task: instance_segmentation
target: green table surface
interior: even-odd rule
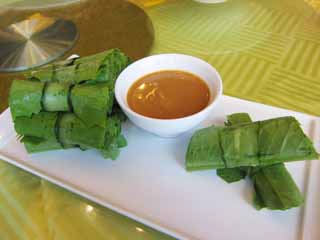
[[[320,116],[320,17],[314,8],[320,8],[320,1],[308,0],[312,7],[302,0],[230,0],[226,3],[209,5],[196,3],[190,0],[175,0],[145,10],[154,24],[155,40],[150,54],[176,52],[197,56],[211,63],[221,74],[223,81],[225,94]],[[91,239],[171,239],[170,237],[89,201],[8,164],[0,160],[0,240],[23,239],[74,240]],[[0,110],[6,108],[6,100],[10,81],[0,80]]]

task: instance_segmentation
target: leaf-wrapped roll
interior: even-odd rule
[[[70,86],[53,82],[49,82],[46,86],[43,95],[42,102],[43,106],[43,110],[51,112],[58,111],[62,111],[67,112],[65,111],[70,111],[69,102],[68,97],[69,99],[69,92]]]
[[[263,208],[267,208],[273,210],[285,210],[299,206],[304,203],[304,199],[295,183],[283,163],[273,165],[260,168],[251,176],[253,183],[255,192],[254,197],[254,206],[259,210]]]
[[[72,60],[72,59],[54,63],[50,65],[36,69],[31,71],[26,75],[28,79],[37,79],[42,82],[57,82],[67,84],[91,83],[94,84],[98,82],[102,82],[109,83],[112,88],[109,90],[113,90],[113,86],[116,79],[119,74],[125,67],[129,65],[130,59],[118,49],[112,49],[107,51],[93,55],[88,56],[79,58]]]
[[[37,114],[35,114],[31,117],[20,117],[16,118],[14,127],[15,127],[16,132],[20,135],[25,136],[36,137],[42,139],[56,139],[56,124],[58,117],[58,113],[52,112],[41,112]]]
[[[74,113],[84,122],[89,126],[97,125],[103,127],[105,126],[106,118],[108,112],[109,114],[112,110],[114,96],[110,96],[109,86],[105,83],[99,83],[97,84],[83,84],[74,86],[71,92],[71,103]]]
[[[187,150],[186,163],[186,169],[189,171],[212,169],[225,168],[225,162],[224,162],[222,149],[220,145],[220,136],[219,136],[221,128],[213,126],[208,128],[202,129],[198,131],[193,135]]]
[[[105,128],[97,126],[88,127],[85,123],[74,114],[70,113],[65,113],[64,115],[63,113],[59,122],[58,131],[59,141],[64,144],[71,145],[80,145],[86,148],[90,148],[103,149],[105,141]]]
[[[28,153],[34,153],[47,151],[56,150],[62,149],[62,145],[55,139],[51,139],[47,140],[41,139],[34,137],[23,137],[22,141]]]
[[[303,197],[288,171],[283,163],[280,163],[269,166],[253,167],[244,167],[220,169],[217,170],[217,174],[222,178],[229,183],[241,180],[248,174],[253,183],[254,189],[254,196],[253,203],[256,209],[268,208],[274,210],[284,210],[300,206],[304,201]],[[248,123],[252,121],[249,115],[245,113],[240,113],[238,114],[233,114],[228,116],[226,125],[229,126]]]
[[[44,83],[34,81],[14,80],[11,86],[10,92],[9,103],[12,116],[14,120],[18,117],[31,117],[33,113],[34,115],[40,112],[42,108],[41,102],[44,88]]]
[[[317,159],[318,155],[314,148],[312,143],[304,133],[296,119],[292,117],[279,118],[228,127],[222,128],[210,127],[210,131],[202,129],[195,133],[189,144],[188,151],[186,157],[186,166],[187,170],[193,170],[202,169],[203,164],[212,169],[225,168],[230,168],[242,166],[253,166],[268,165],[290,161]],[[199,151],[202,149],[210,149],[213,145],[221,148],[215,152],[205,151]],[[225,166],[220,166],[215,163],[220,163],[222,158]],[[200,149],[197,151],[189,151],[189,149]]]

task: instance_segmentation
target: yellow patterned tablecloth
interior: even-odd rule
[[[148,10],[151,19],[162,19],[154,22],[157,35],[153,53],[172,52],[179,52],[200,57],[215,66],[222,76],[225,94],[308,113],[320,116],[320,17],[315,11],[301,0],[273,1],[231,0],[225,4],[218,5],[214,4],[209,5],[199,4],[189,1],[177,1]],[[311,1],[314,6],[316,1]]]
[[[195,3],[190,0],[169,1],[165,4],[146,9],[154,24],[156,37],[153,53],[178,52],[194,55],[202,58],[213,64],[220,72],[224,81],[225,93],[231,95],[295,110],[320,115],[320,24],[319,15],[313,9],[320,9],[320,0],[309,0],[311,7],[300,0],[229,0],[226,4],[214,5],[204,5]],[[127,218],[85,200],[75,195],[1,161],[0,162],[0,240],[38,239],[40,240],[125,239],[171,239],[166,236]]]

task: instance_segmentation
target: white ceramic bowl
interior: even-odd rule
[[[116,81],[115,88],[115,96],[121,108],[133,123],[143,129],[162,137],[175,137],[193,128],[205,119],[212,111],[222,94],[222,83],[220,75],[211,65],[204,61],[195,57],[179,54],[161,54],[144,58],[135,62],[128,67],[121,73]],[[211,98],[208,106],[201,111],[195,114],[186,117],[174,119],[159,119],[147,117],[137,113],[131,110],[127,102],[127,94],[132,84],[142,77],[153,72],[161,71],[162,70],[179,70],[192,73],[203,79],[207,84],[210,90]],[[177,91],[183,91],[183,89],[177,89]]]

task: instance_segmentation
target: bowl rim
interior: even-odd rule
[[[216,105],[218,101],[221,97],[223,93],[223,85],[221,77],[218,71],[212,65],[205,61],[199,58],[190,55],[174,53],[165,53],[163,54],[157,54],[145,57],[136,61],[123,70],[117,78],[115,84],[115,97],[121,108],[128,112],[134,116],[148,121],[152,121],[164,123],[172,123],[178,121],[182,121],[189,120],[196,117],[200,116],[209,111]],[[129,68],[134,68],[136,64],[141,64],[141,62],[148,61],[160,57],[173,57],[175,56],[192,59],[192,61],[196,61],[203,65],[206,65],[214,74],[217,80],[218,84],[216,88],[217,89],[217,93],[213,100],[204,108],[198,112],[194,113],[194,114],[179,118],[167,119],[154,118],[142,115],[134,111],[122,101],[122,95],[120,95],[119,88],[120,81],[124,81],[125,79],[123,76]],[[179,69],[167,69],[170,70],[178,70],[191,73],[197,76],[199,76],[191,71]],[[165,71],[166,69],[161,70],[151,71],[141,76],[140,78],[148,74],[155,72],[161,71]],[[128,89],[133,85],[134,81]],[[199,78],[204,81],[201,77]],[[209,84],[206,82],[207,86]],[[128,91],[125,93],[128,94]],[[138,77],[136,81],[139,79]]]

